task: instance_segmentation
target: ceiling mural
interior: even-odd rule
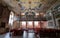
[[[11,10],[18,14],[21,12],[31,11],[38,12],[42,12],[40,11],[44,12],[48,10],[57,0],[2,0],[4,5],[5,3],[9,8]]]
[[[50,6],[51,8],[51,4],[52,5],[58,0],[18,0],[18,3],[21,7],[22,12],[29,11],[41,12],[41,11],[45,12]]]
[[[18,0],[18,3],[20,6],[21,7],[21,13],[25,13],[28,12],[30,14],[31,12],[34,12],[36,16],[37,14],[40,14],[38,13],[39,12],[38,10],[39,10],[40,6],[42,5],[41,0]],[[36,14],[37,13],[37,14]],[[23,14],[22,15],[23,15]]]
[[[20,4],[27,9],[31,8],[35,8],[36,7],[40,4],[40,0],[20,0]]]
[[[56,2],[56,0],[18,0],[18,4],[20,7],[21,8],[20,10],[21,10],[22,19],[24,19],[24,18],[29,18],[28,20],[31,20],[31,18],[32,16],[35,16],[33,17],[34,19],[38,19],[39,20],[41,18],[44,19],[46,15],[46,10],[48,10],[50,6],[51,7],[51,5],[53,5]],[[25,17],[27,13],[27,17]],[[32,11],[34,14],[32,14]],[[41,15],[41,12],[43,15]],[[40,18],[37,17],[40,17]],[[40,15],[40,16],[39,15]],[[30,17],[30,18],[29,18]]]

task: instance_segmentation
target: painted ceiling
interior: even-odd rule
[[[9,7],[10,10],[14,11],[15,13],[19,14],[21,12],[21,9],[22,9],[26,11],[26,8],[28,10],[30,9],[31,10],[31,9],[37,11],[37,12],[41,12],[42,11],[43,12],[47,11],[54,3],[56,3],[56,1],[58,1],[58,0],[2,0],[2,3],[5,4]],[[20,6],[19,5],[20,4]],[[20,7],[21,6],[21,7]]]
[[[38,6],[39,6],[40,2],[41,4],[40,0],[20,0],[20,4],[27,9],[30,8],[34,8]]]

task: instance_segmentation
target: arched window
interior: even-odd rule
[[[40,28],[40,26],[39,21],[34,21],[34,27],[36,28]]]
[[[27,28],[26,27],[26,21],[22,21],[21,24],[23,29]]]
[[[33,21],[27,21],[27,27],[29,28],[33,28]]]
[[[13,25],[14,13],[11,11],[9,18],[9,25]]]

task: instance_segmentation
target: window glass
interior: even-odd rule
[[[27,25],[32,26],[33,24],[33,22],[32,21],[28,21],[27,24]]]
[[[40,28],[40,26],[39,21],[34,21],[34,28]]]
[[[27,24],[28,29],[29,28],[33,28],[33,21],[28,21]]]
[[[39,24],[39,22],[38,21],[34,21],[34,26],[38,26]]]
[[[24,21],[22,21],[22,26],[26,26],[26,22]]]

